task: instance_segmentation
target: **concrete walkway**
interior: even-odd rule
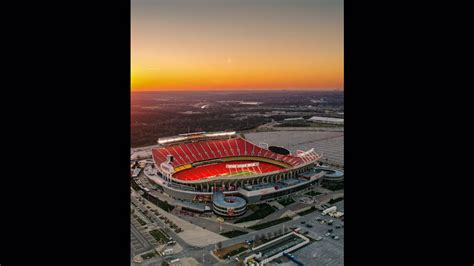
[[[228,222],[224,222],[222,225],[215,219],[218,217],[199,217],[198,215],[192,216],[182,215],[181,218],[195,225],[197,225],[205,229],[213,232],[219,234],[223,232],[227,232],[229,231],[236,230],[250,232],[251,230],[243,228],[241,228],[238,224],[236,225]],[[178,215],[180,214],[173,211],[174,215]]]
[[[309,206],[306,204],[297,202],[286,207],[288,208],[281,209],[269,215],[261,220],[260,221],[258,224],[262,224],[268,222],[278,219],[284,216],[285,215],[290,215],[298,210]]]
[[[285,208],[285,206],[284,206],[277,201],[276,200],[271,202],[267,204],[269,204],[269,205],[277,207],[279,210]]]
[[[344,196],[344,190],[340,190],[332,192],[331,192],[327,194],[324,194],[313,197],[317,200],[318,204],[316,205],[320,206],[327,203],[332,199],[336,199]]]

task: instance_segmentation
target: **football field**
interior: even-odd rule
[[[245,171],[241,171],[233,173],[225,173],[220,176],[230,177],[247,176],[253,175],[255,174],[259,174],[256,172],[251,171],[247,170],[243,170]]]

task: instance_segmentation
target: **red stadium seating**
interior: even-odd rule
[[[294,166],[304,163],[302,158],[290,155],[281,155],[260,147],[242,138],[234,138],[236,139],[214,140],[207,140],[188,143],[184,143],[153,149],[153,156],[157,166],[166,160],[168,155],[173,155],[173,160],[171,164],[174,167],[186,164],[226,157],[241,156],[252,156],[268,158],[284,162]],[[216,169],[211,168],[205,169],[213,173],[221,173]]]
[[[217,176],[237,174],[237,173],[245,171],[250,171],[256,173],[264,173],[276,171],[283,168],[282,167],[263,162],[259,162],[259,166],[257,167],[242,168],[234,169],[230,169],[225,166],[228,164],[244,164],[251,163],[254,161],[234,161],[230,162],[225,162],[209,164],[204,165],[195,167],[175,173],[173,176],[177,179],[186,181],[197,180]]]

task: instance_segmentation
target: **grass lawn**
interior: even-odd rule
[[[230,177],[247,176],[255,174],[255,172],[249,171],[243,171],[239,172],[230,174],[224,174],[220,176],[223,176]]]
[[[311,191],[304,194],[311,196],[316,196],[322,194],[320,192],[312,191]]]
[[[228,257],[228,256],[232,256],[244,251],[248,249],[248,246],[244,243],[238,243],[227,247],[225,247],[214,252],[215,255],[221,259],[224,259]]]
[[[314,206],[309,209],[298,213],[298,215],[303,216],[311,213],[317,210]]]
[[[333,191],[344,189],[344,182],[342,182],[335,184],[331,184],[323,183],[323,187]]]
[[[269,215],[274,212],[275,212],[275,209],[273,207],[266,203],[261,204],[256,205],[255,204],[256,208],[253,213],[236,221],[235,223],[241,223],[256,220],[261,219]]]
[[[138,217],[136,217],[136,219],[140,224],[141,225],[143,226],[147,224],[147,223]]]
[[[155,229],[150,231],[149,230],[150,235],[154,237],[157,242],[164,243],[168,242],[169,240],[159,229]]]
[[[344,200],[344,199],[342,196],[341,198],[335,199],[331,199],[329,202],[329,204],[333,204],[340,201]]]
[[[242,248],[236,249],[230,252],[225,255],[224,254],[224,258],[227,258],[238,254],[248,249],[249,248],[244,247],[240,247]]]
[[[292,198],[288,197],[289,198],[283,198],[285,199],[278,200],[278,204],[279,203],[284,206],[286,207],[287,206],[295,202]]]
[[[291,218],[286,216],[285,217],[275,220],[266,223],[260,224],[255,225],[247,228],[255,230],[260,230],[275,225],[291,220]]]
[[[169,212],[173,210],[174,208],[175,207],[171,205],[164,201],[162,201],[158,199],[156,199],[157,203],[158,206],[162,209]]]
[[[144,260],[152,258],[156,255],[155,254],[154,252],[150,252],[142,255],[141,256]]]
[[[258,209],[257,205],[253,204],[251,204],[247,206],[247,208],[253,211],[256,211]]]
[[[230,238],[232,238],[242,235],[249,233],[247,232],[237,230],[233,230],[228,232],[222,233],[220,235]]]

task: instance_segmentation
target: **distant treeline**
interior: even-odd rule
[[[131,128],[131,143],[132,147],[146,146],[156,144],[157,138],[191,132],[233,130],[239,131],[251,129],[274,120],[279,121],[293,116],[280,113],[263,116],[274,111],[293,112],[311,112],[303,118],[308,118],[313,114],[329,110],[333,112],[343,112],[343,92],[338,92],[296,91],[264,92],[249,92],[158,92],[132,93]],[[259,105],[240,105],[237,101],[246,101],[263,102]],[[324,99],[318,103],[313,101],[318,101]]]
[[[146,122],[140,122],[150,120],[149,118],[143,117],[132,119],[131,131],[131,141],[132,147],[138,147],[156,144],[157,139],[161,137],[170,136],[189,132],[234,130],[239,131],[251,129],[263,124],[271,121],[271,118],[261,117],[250,117],[244,120],[238,120],[228,114],[216,114],[180,115],[175,115],[165,117],[157,117],[154,121]],[[148,116],[153,117],[156,115],[154,114],[148,114]]]

